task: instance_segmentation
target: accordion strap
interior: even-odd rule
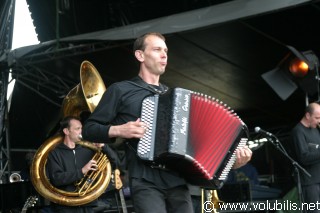
[[[137,76],[132,79],[127,81],[129,83],[134,85],[145,89],[150,91],[155,94],[163,94],[167,92],[168,91],[168,87],[165,85],[160,83],[159,85],[159,89],[156,88],[148,84],[139,77],[141,76]]]

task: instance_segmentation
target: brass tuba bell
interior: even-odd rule
[[[100,75],[96,68],[88,61],[83,61],[80,67],[80,83],[70,91],[64,99],[62,105],[62,109],[63,117],[69,115],[73,115],[80,116],[82,112],[87,111],[93,112],[95,108],[98,104],[103,94],[107,90]]]
[[[58,144],[62,142],[63,138],[61,135],[55,135],[44,142],[37,151],[34,156],[30,170],[31,180],[33,185],[38,193],[52,202],[63,205],[72,206],[82,205],[90,202],[98,198],[107,188],[111,178],[111,165],[107,157],[90,142],[79,141],[80,144],[96,151],[96,157],[100,159],[101,168],[99,167],[95,174],[86,174],[84,181],[79,181],[86,183],[85,178],[95,178],[90,185],[83,184],[78,188],[82,191],[70,192],[64,191],[52,186],[46,175],[46,168],[45,170],[48,155]],[[65,116],[72,115],[80,117],[80,114],[85,111],[93,112],[106,89],[102,79],[95,67],[88,61],[83,61],[80,67],[80,76],[81,82],[76,87],[72,89],[64,99],[62,105],[62,115]]]

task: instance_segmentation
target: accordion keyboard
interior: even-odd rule
[[[222,181],[225,181],[236,160],[236,151],[234,151],[233,155],[231,157],[228,161],[226,165],[220,175],[218,179]],[[238,148],[243,147],[247,144],[248,138],[241,138],[241,139],[237,147]]]
[[[144,136],[140,140],[137,150],[138,155],[141,159],[146,160],[152,161],[154,157],[154,144],[150,142],[154,141],[154,139],[155,135],[153,131],[155,131],[156,127],[156,124],[157,110],[155,110],[158,104],[159,97],[160,96],[156,95],[155,96],[151,96],[144,99],[142,105],[142,109],[145,113],[144,112],[141,116],[141,121],[146,123],[148,125],[147,130]]]

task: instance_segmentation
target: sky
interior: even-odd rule
[[[14,26],[13,30],[12,49],[16,49],[20,47],[27,46],[39,43],[35,29],[28,6],[26,2],[26,0],[16,0],[15,7]],[[7,94],[7,99],[9,99],[12,93],[14,87],[15,81],[16,80],[11,80],[11,74],[9,77],[9,82]]]
[[[39,43],[31,17],[26,0],[16,0],[15,10],[14,25],[13,34],[12,49],[15,49],[24,46],[26,46]]]

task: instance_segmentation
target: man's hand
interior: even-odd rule
[[[246,146],[239,148],[236,150],[236,161],[233,167],[233,169],[235,169],[239,168],[243,166],[251,160],[252,155],[252,151]]]
[[[82,169],[82,172],[84,175],[90,170],[96,171],[98,167],[97,164],[98,163],[94,160],[90,160]]]
[[[93,143],[93,145],[99,148],[103,147],[104,146],[106,145],[103,143]]]
[[[144,135],[148,127],[148,125],[140,120],[140,118],[139,118],[135,121],[131,121],[124,124],[123,125],[111,126],[109,130],[109,137],[131,138],[142,138]]]

